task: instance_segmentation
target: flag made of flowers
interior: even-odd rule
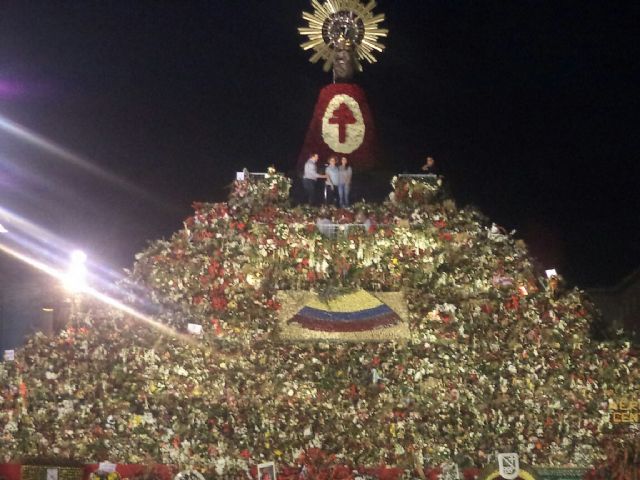
[[[401,292],[367,292],[362,289],[328,298],[321,298],[318,294],[311,292],[287,291],[278,293],[278,299],[282,306],[279,317],[281,338],[292,340],[327,340],[350,341],[385,341],[408,339],[410,333],[406,322],[407,314],[406,300]]]

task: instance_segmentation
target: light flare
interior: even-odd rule
[[[0,114],[0,129],[50,154],[62,159],[68,163],[85,171],[96,177],[115,185],[124,190],[134,193],[147,200],[155,204],[167,207],[168,205],[161,201],[145,190],[130,182],[104,169],[97,166],[92,162],[68,149],[57,144],[51,140]]]
[[[81,292],[85,295],[141,321],[159,331],[163,334],[177,338],[187,343],[194,343],[191,338],[178,332],[172,328],[142,313],[118,300],[98,291],[92,287],[88,286]],[[55,279],[63,283],[67,280],[67,273],[57,269],[37,259],[31,257],[8,246],[0,244],[0,250],[11,257],[22,262]]]

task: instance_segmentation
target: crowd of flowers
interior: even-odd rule
[[[289,181],[273,171],[262,186],[238,181],[230,203],[194,204],[194,213],[169,240],[157,240],[138,256],[131,273],[132,295],[143,291],[156,321],[175,330],[175,336],[123,314],[85,302],[72,327],[53,338],[35,334],[16,355],[16,361],[0,364],[0,452],[6,460],[41,455],[123,463],[159,462],[199,470],[214,478],[244,478],[258,463],[274,460],[285,478],[297,478],[312,452],[325,452],[345,478],[372,476],[360,467],[376,467],[376,471],[419,477],[422,468],[453,461],[462,467],[483,467],[499,452],[519,452],[522,461],[532,465],[589,466],[603,459],[600,436],[616,431],[609,418],[608,401],[622,396],[638,398],[640,373],[637,355],[624,343],[599,343],[589,339],[593,310],[581,292],[542,278],[521,242],[490,223],[474,208],[459,209],[451,199],[416,203],[411,183],[392,199],[380,205],[358,204],[351,210],[328,208],[321,214],[340,226],[367,217],[366,229],[348,229],[330,238],[317,230],[318,208],[287,206],[278,193],[265,202],[265,192],[286,189]],[[403,292],[408,306],[410,339],[400,342],[286,342],[278,336],[278,291],[344,292],[355,289]],[[189,323],[203,325],[203,335],[187,336]]]

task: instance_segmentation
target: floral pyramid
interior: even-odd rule
[[[26,456],[71,457],[88,461],[109,460],[122,463],[158,462],[199,469],[213,477],[242,478],[257,464],[274,459],[282,474],[297,475],[296,464],[325,451],[333,463],[355,468],[388,466],[417,478],[423,466],[453,461],[462,466],[484,466],[496,452],[519,452],[522,461],[534,465],[592,465],[601,458],[600,438],[615,429],[607,410],[610,399],[638,394],[639,361],[625,344],[605,344],[590,340],[591,308],[579,290],[563,290],[561,282],[542,280],[522,242],[492,225],[473,208],[462,209],[441,196],[439,182],[395,178],[391,198],[381,205],[358,204],[353,211],[288,206],[289,180],[271,171],[265,179],[236,182],[228,203],[194,205],[195,212],[169,240],[154,241],[137,258],[131,274],[130,296],[143,296],[157,320],[177,332],[174,336],[106,307],[84,303],[72,327],[53,338],[35,334],[16,355],[16,362],[0,364],[0,450],[7,460]],[[406,303],[409,338],[360,342],[336,340],[290,341],[280,335],[281,293],[310,292],[329,299],[356,291],[401,293]],[[202,325],[202,335],[188,335],[188,324]],[[332,231],[318,229],[319,217],[333,225]]]

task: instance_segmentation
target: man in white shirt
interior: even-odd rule
[[[326,179],[326,175],[317,174],[317,162],[319,157],[317,153],[313,153],[306,162],[304,167],[303,184],[304,189],[307,195],[309,205],[314,205],[315,199],[316,181],[321,178]]]

